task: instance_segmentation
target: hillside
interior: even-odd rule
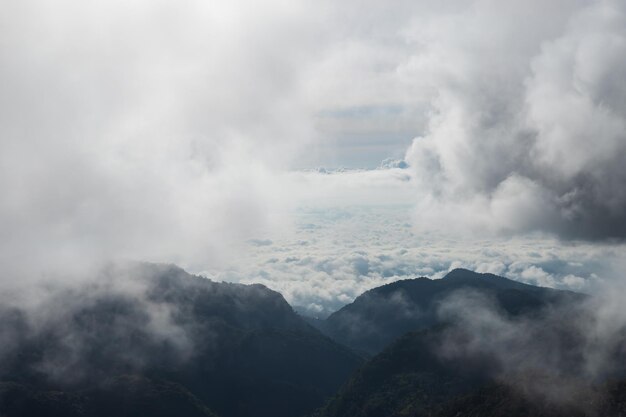
[[[406,333],[366,363],[315,416],[320,417],[524,417],[532,416],[559,417],[622,416],[626,403],[626,330],[620,326],[607,333],[597,333],[597,318],[590,297],[520,284],[500,277],[459,270],[438,281],[421,279],[402,282],[372,290],[368,296],[356,301],[352,311],[366,311],[368,319],[382,327],[382,318],[389,320],[390,314],[377,314],[376,303],[389,306],[399,290],[404,300],[412,300],[426,311],[418,323],[428,329]],[[361,309],[364,303],[369,309]]]
[[[35,308],[3,307],[0,313],[0,332],[5,342],[1,350],[0,387],[0,414],[7,417],[31,415],[181,415],[218,415],[222,417],[292,417],[308,413],[317,407],[340,386],[362,361],[358,356],[327,338],[302,320],[279,294],[260,285],[244,285],[213,282],[205,278],[193,276],[174,266],[140,264],[127,268],[113,267],[83,285],[59,289],[48,295],[46,303]]]
[[[469,290],[480,293],[495,300],[499,307],[511,314],[517,314],[551,304],[557,304],[585,297],[579,294],[528,285],[491,274],[482,274],[462,269],[457,269],[452,271],[442,279],[435,280],[420,278],[397,281],[368,291],[357,297],[353,303],[347,305],[330,316],[318,327],[332,338],[356,350],[374,354],[382,350],[397,338],[408,332],[427,328],[439,322],[438,310],[442,301],[456,293]]]

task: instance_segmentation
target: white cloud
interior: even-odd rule
[[[38,270],[118,256],[193,265],[218,263],[228,252],[229,243],[250,237],[256,230],[275,224],[277,210],[290,204],[281,184],[280,173],[288,166],[296,152],[312,137],[312,124],[300,91],[301,75],[314,58],[313,51],[324,46],[315,36],[321,14],[300,4],[271,1],[258,8],[251,2],[190,2],[176,5],[160,1],[76,3],[70,0],[52,3],[31,0],[3,5],[0,27],[3,93],[0,97],[0,186],[3,194],[0,204],[0,246],[3,266],[18,268],[33,266]]]
[[[425,50],[414,57],[410,70],[434,88],[433,111],[427,132],[414,140],[406,159],[413,165],[420,191],[426,193],[429,202],[418,207],[424,228],[448,228],[450,218],[455,225],[500,232],[548,231],[567,238],[623,238],[626,233],[626,196],[623,185],[626,181],[621,155],[626,151],[626,93],[622,84],[626,68],[618,58],[626,47],[626,10],[620,1],[551,2],[546,10],[544,2],[503,2],[477,1],[460,13],[428,18],[424,25],[418,25],[413,36],[426,42]]]
[[[503,237],[484,239],[474,237],[448,238],[439,234],[415,233],[411,223],[412,205],[348,205],[340,207],[306,207],[297,212],[297,225],[295,230],[271,235],[273,244],[269,246],[249,246],[240,252],[247,254],[225,270],[207,270],[206,274],[216,279],[231,280],[243,282],[260,282],[282,293],[291,304],[306,307],[312,303],[323,308],[307,311],[323,316],[343,306],[368,289],[397,280],[424,276],[440,278],[453,268],[464,268],[501,275],[531,284],[594,293],[608,283],[613,285],[618,276],[620,254],[625,245],[590,243],[564,243],[543,235],[530,235],[511,238]]]
[[[172,3],[156,1],[76,3],[27,0],[0,6],[0,78],[4,84],[0,102],[0,259],[8,276],[26,269],[29,274],[117,257],[175,263],[225,279],[266,282],[296,303],[334,308],[368,288],[398,278],[418,275],[441,276],[453,265],[506,274],[523,280],[585,289],[592,276],[606,275],[596,259],[615,259],[610,244],[562,243],[524,233],[539,230],[565,237],[602,238],[624,236],[626,193],[623,161],[626,125],[623,52],[626,42],[623,5],[617,1],[529,1],[461,0],[450,2],[343,2],[228,1]],[[333,154],[391,157],[380,169],[318,172],[289,170],[319,158],[328,142]],[[410,170],[395,162],[404,142],[417,135],[406,155]]]

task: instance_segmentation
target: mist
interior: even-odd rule
[[[499,383],[512,389],[521,396],[533,402],[548,404],[563,409],[597,415],[607,393],[607,385],[623,377],[626,370],[622,365],[625,352],[626,313],[621,302],[623,289],[608,288],[603,293],[570,302],[549,305],[540,310],[517,315],[512,315],[503,310],[494,299],[483,293],[470,290],[461,290],[441,302],[438,312],[440,319],[449,325],[433,343],[432,348],[443,361],[482,361],[485,365],[481,371]]]
[[[482,294],[460,293],[440,304],[438,319],[449,324],[435,348],[443,360],[490,356],[490,377],[531,397],[569,406],[591,401],[604,381],[621,377],[626,323],[624,265],[626,226],[626,6],[622,0],[493,1],[481,0],[375,2],[233,1],[56,1],[26,0],[0,4],[0,354],[0,375],[19,375],[21,366],[31,377],[75,386],[107,374],[108,359],[115,372],[141,373],[162,365],[169,372],[200,358],[210,364],[211,353],[229,351],[255,359],[242,340],[300,348],[311,339],[336,361],[344,379],[361,359],[304,323],[291,307],[322,320],[374,287],[421,276],[439,279],[458,267],[501,275],[529,284],[586,293],[583,303],[552,306],[530,316],[510,316]],[[392,298],[390,312],[403,311],[408,321],[426,314],[403,296]],[[308,396],[308,384],[302,398],[321,400],[339,386],[339,376]],[[375,332],[356,317],[351,332],[375,338]],[[179,286],[173,299],[166,276],[193,281]],[[30,362],[18,352],[29,345]],[[256,321],[264,307],[273,312]],[[217,310],[201,310],[205,301]],[[306,334],[296,341],[289,332]]]

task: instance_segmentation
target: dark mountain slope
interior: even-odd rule
[[[571,414],[571,407],[563,410],[535,397],[530,398],[506,385],[496,383],[493,377],[499,366],[489,354],[449,358],[443,357],[436,352],[442,343],[442,336],[447,330],[444,326],[426,331],[406,334],[356,372],[350,380],[326,406],[316,413],[314,417],[459,417],[463,416],[482,417],[517,417],[544,416],[548,417],[583,416],[583,412]]]
[[[0,408],[6,416],[18,415],[24,417],[37,417],[50,415],[68,417],[106,417],[110,416],[131,417],[143,415],[158,417],[181,415],[192,417],[217,417],[207,407],[181,385],[163,381],[154,381],[138,376],[121,376],[106,381],[99,387],[68,392],[53,390],[46,390],[14,383],[0,383]]]
[[[454,365],[440,361],[431,348],[434,335],[425,331],[418,333],[410,333],[397,340],[394,344],[372,359],[354,374],[350,380],[316,417],[338,417],[342,416],[361,417],[386,417],[410,415],[420,416],[427,415],[438,405],[455,396],[467,392],[473,384],[482,379],[481,375],[475,371],[476,364],[464,369],[459,373]]]
[[[489,384],[473,392],[472,394],[460,397],[443,406],[434,417],[580,417],[621,417],[626,415],[626,380],[613,381],[590,387],[585,392],[581,392],[582,398],[571,399],[570,403],[558,404],[549,401],[545,398],[529,397],[508,385],[500,384]]]
[[[0,380],[6,381],[1,388],[0,414],[7,417],[26,415],[74,415],[95,416],[103,410],[110,410],[107,415],[210,415],[214,413],[223,417],[298,417],[316,408],[341,385],[361,362],[359,357],[320,333],[296,315],[281,295],[262,286],[216,283],[205,278],[193,276],[174,266],[140,264],[124,268],[112,267],[96,279],[85,284],[51,291],[46,301],[35,310],[6,305],[0,309],[0,334],[6,343],[0,350]]]
[[[566,302],[573,298],[582,299],[583,295],[524,284],[491,274],[481,274],[462,269],[457,269],[450,272],[445,278],[437,280],[422,278],[399,281],[369,290],[360,296],[353,302],[331,315],[319,328],[332,338],[356,350],[371,353],[377,353],[398,337],[408,332],[430,327],[439,321],[438,310],[442,300],[459,291],[472,290],[493,298],[502,309],[512,314],[518,314],[550,304]]]
[[[438,300],[434,307],[436,323],[425,330],[405,334],[361,367],[330,402],[317,413],[316,417],[518,417],[615,417],[623,415],[626,403],[626,328],[615,323],[598,323],[597,301],[585,296],[519,284],[493,276],[476,276],[460,271],[440,281],[446,284],[462,282],[462,288],[443,297],[444,291],[429,293]],[[414,280],[413,288],[424,285],[422,280]],[[382,291],[391,294],[395,293],[388,286]]]

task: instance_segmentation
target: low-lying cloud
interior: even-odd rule
[[[497,302],[484,294],[469,290],[461,290],[441,302],[438,315],[448,325],[437,340],[436,353],[445,360],[455,360],[480,357],[489,359],[488,373],[500,383],[509,386],[533,401],[546,401],[550,404],[583,410],[591,415],[596,415],[597,407],[602,404],[603,387],[613,379],[623,377],[625,370],[623,366],[626,319],[621,301],[623,288],[619,287],[593,297],[552,305],[525,315],[511,316],[497,306]]]
[[[440,278],[453,268],[464,268],[480,272],[492,273],[534,285],[592,293],[605,286],[617,285],[622,278],[623,264],[619,261],[625,245],[593,242],[571,242],[567,244],[546,236],[495,237],[480,239],[473,237],[447,239],[436,233],[417,233],[412,225],[413,208],[412,204],[384,205],[372,205],[302,208],[297,212],[295,230],[272,235],[272,244],[263,246],[251,242],[241,248],[242,257],[225,268],[204,271],[206,275],[217,279],[250,283],[259,282],[282,293],[290,303],[315,316],[325,316],[349,302],[366,290],[398,280],[422,276]]]

